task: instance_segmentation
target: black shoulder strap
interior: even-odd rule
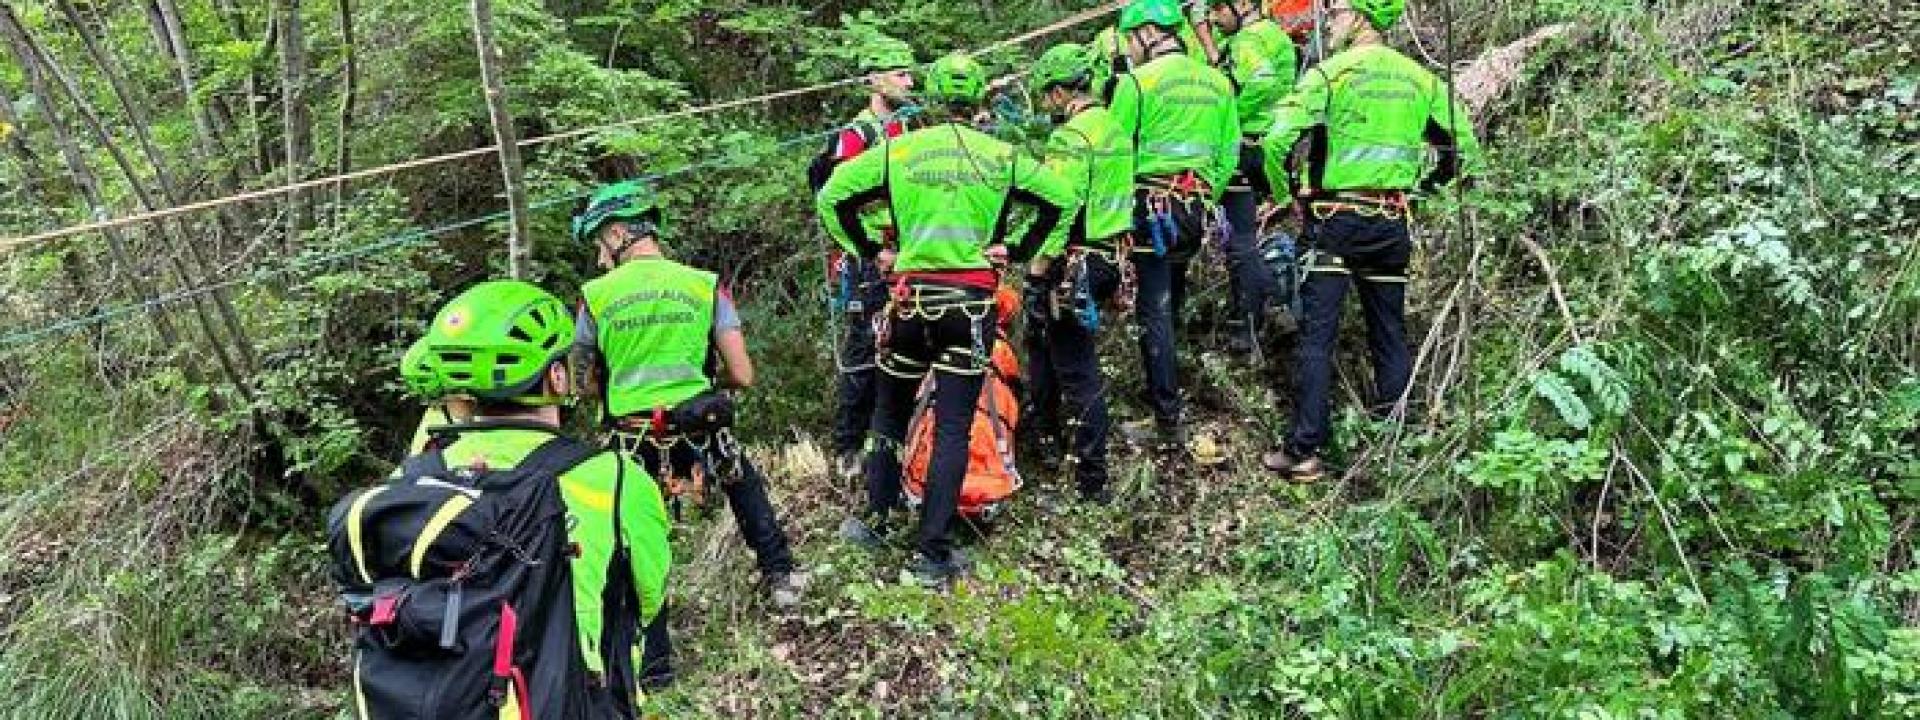
[[[446,463],[443,448],[430,446],[427,450],[409,457],[403,461],[400,470],[400,478],[407,482],[427,477],[445,477],[451,471]]]
[[[892,194],[891,175],[891,154],[890,147],[893,137],[885,132],[884,126],[880,135],[880,145],[876,148],[870,148],[869,151],[876,149],[882,153],[883,175],[882,179],[881,190],[886,201],[886,207],[888,215],[888,221],[894,229],[896,240],[896,247],[904,247],[904,234],[899,223]],[[881,243],[881,239],[869,238],[877,245]]]
[[[599,453],[599,448],[563,435],[557,435],[546,441],[515,466],[514,470],[541,477],[557,477]]]

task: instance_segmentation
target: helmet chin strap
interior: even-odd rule
[[[1162,29],[1155,25],[1155,31],[1158,35],[1151,42],[1143,42],[1143,54],[1147,62],[1156,58],[1179,51],[1181,47],[1181,41],[1176,32]],[[1172,47],[1167,47],[1170,43]]]
[[[627,252],[636,245],[657,234],[658,228],[654,223],[645,221],[624,223],[627,228],[626,239],[617,246],[609,244],[604,235],[597,241],[601,248],[608,251],[615,264],[623,260]],[[644,232],[640,230],[634,228],[644,228]]]

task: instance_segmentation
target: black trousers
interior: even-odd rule
[[[1221,200],[1231,231],[1226,249],[1226,258],[1231,288],[1229,327],[1256,335],[1263,329],[1266,310],[1277,293],[1271,274],[1261,260],[1258,211],[1260,198],[1267,196],[1270,190],[1265,178],[1261,147],[1242,143],[1239,172]]]
[[[1041,436],[1054,436],[1061,432],[1062,400],[1066,411],[1069,447],[1077,460],[1076,477],[1081,491],[1091,492],[1103,489],[1109,476],[1107,454],[1110,423],[1104,378],[1098,363],[1096,333],[1086,328],[1068,307],[1056,316],[1044,306],[1033,308],[1036,298],[1028,300],[1031,321],[1026,334],[1031,414],[1022,421],[1030,423]],[[1093,300],[1105,306],[1119,289],[1120,272],[1113,262],[1097,254],[1086,254],[1085,264]],[[1051,266],[1045,288],[1059,287],[1065,280],[1067,262],[1058,260]]]
[[[888,330],[882,338],[879,381],[872,427],[873,443],[866,464],[869,512],[879,514],[903,507],[901,453],[919,387],[928,376],[933,378],[934,441],[925,484],[917,537],[917,549],[930,560],[944,562],[951,556],[950,525],[957,512],[960,493],[969,461],[969,442],[974,414],[983,385],[995,336],[996,313],[987,290],[914,284],[908,286],[910,298],[898,304],[887,319]]]
[[[844,326],[837,350],[838,377],[832,443],[836,455],[861,450],[871,423],[876,391],[877,358],[875,322],[887,303],[886,285],[878,267],[873,263],[847,256],[843,267],[841,285],[833,290],[841,295]]]
[[[719,482],[741,534],[756,556],[758,566],[763,574],[791,572],[795,567],[787,536],[781,528],[768,493],[766,477],[752,462],[736,451],[732,454],[720,453],[718,444],[709,444],[705,453],[689,442],[676,442],[666,451],[644,444],[631,449],[631,454],[654,478],[686,477],[693,467],[702,466],[710,482]],[[665,605],[645,630],[640,676],[644,679],[670,677],[672,648],[668,632],[667,610]]]
[[[1304,315],[1295,374],[1295,405],[1288,447],[1296,453],[1316,454],[1329,443],[1333,363],[1344,299],[1349,287],[1356,287],[1367,329],[1369,353],[1374,371],[1373,403],[1395,403],[1406,390],[1411,379],[1411,357],[1406,337],[1405,315],[1406,275],[1411,255],[1411,238],[1405,220],[1341,211],[1322,220],[1310,218],[1306,228],[1307,243],[1316,255],[1302,290]]]
[[[1207,209],[1205,203],[1197,198],[1170,203],[1173,228],[1161,232],[1162,241],[1157,249],[1154,243],[1150,204],[1146,190],[1136,195],[1134,261],[1138,285],[1135,305],[1140,331],[1138,340],[1142,365],[1147,381],[1149,403],[1157,420],[1163,423],[1180,422],[1183,413],[1178,374],[1178,361],[1175,338],[1187,295],[1188,269],[1192,259],[1202,247]]]

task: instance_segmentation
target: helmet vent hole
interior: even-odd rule
[[[510,331],[509,336],[513,339],[529,343],[535,342],[532,337],[524,328],[516,326]]]
[[[498,365],[514,365],[520,362],[520,356],[513,354],[501,354],[496,357]]]
[[[441,354],[441,361],[454,364],[466,364],[471,363],[472,357],[471,353],[461,352],[450,352]]]

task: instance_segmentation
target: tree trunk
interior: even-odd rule
[[[312,119],[306,91],[308,62],[300,12],[300,0],[275,0],[276,18],[279,24],[282,65],[282,99],[284,119],[283,137],[285,142],[286,182],[292,184],[304,180],[312,159],[311,135]],[[312,225],[312,212],[307,192],[299,191],[285,195],[287,206],[285,240],[291,250],[303,231]]]
[[[158,209],[158,205],[142,183],[137,171],[115,142],[104,124],[77,85],[32,38],[9,4],[0,3],[0,31],[7,35],[16,55],[24,65],[32,65],[39,80],[36,93],[49,99],[53,96],[40,93],[45,87],[45,76],[50,75],[55,79],[66,97],[125,176],[132,191],[146,210]],[[251,392],[245,384],[242,372],[219,338],[213,319],[201,302],[195,297],[193,306],[203,333],[229,381],[244,398],[251,400]],[[194,277],[176,253],[160,253],[174,272],[182,289],[193,286]],[[155,229],[170,236],[174,245],[197,255],[197,249],[190,242],[185,233],[165,222],[155,222]],[[216,301],[224,301],[223,294],[215,293]]]
[[[249,159],[252,177],[264,177],[273,167],[271,147],[276,146],[267,120],[270,103],[266,95],[266,84],[256,64],[250,67],[245,81],[246,105],[253,142],[252,153]],[[251,42],[244,12],[230,0],[216,0],[216,7],[227,24],[229,32],[235,41]],[[270,22],[263,40],[262,56],[270,56],[274,53],[276,31]],[[227,126],[233,127],[230,118]]]
[[[339,24],[344,62],[344,73],[338,117],[335,175],[344,175],[350,171],[352,158],[352,141],[356,88],[358,82],[357,51],[355,44],[352,0],[338,0]],[[342,181],[335,184],[333,191],[333,200],[336,214],[345,206],[347,183]]]
[[[91,59],[106,79],[128,120],[139,147],[153,169],[155,179],[167,206],[179,206],[187,200],[165,159],[154,144],[148,128],[152,126],[147,113],[116,68],[117,61],[103,49],[93,29],[77,11],[71,0],[56,0],[57,7],[74,27]],[[239,322],[226,292],[213,292],[213,299],[228,334],[234,340],[243,369],[250,369],[254,364],[250,341]],[[89,117],[103,144],[112,149],[110,138],[92,110],[86,108],[77,86],[42,49],[35,47],[48,71],[61,82],[85,117]],[[190,240],[191,234],[177,232],[176,245],[185,249],[202,277],[208,275],[211,267],[199,244]],[[157,208],[154,199],[141,188],[139,178],[115,149],[114,154],[142,202],[150,210]],[[236,232],[239,221],[229,216],[223,207],[217,216],[221,226],[214,229],[214,243],[217,247],[225,245],[223,235]],[[29,46],[34,45],[31,36],[24,36]]]
[[[167,32],[164,20],[161,15],[161,9],[155,0],[146,0],[142,5],[148,20],[148,26],[163,56],[171,62],[177,58],[177,53],[173,40]]]
[[[94,215],[104,217],[111,214],[99,191],[97,180],[86,163],[84,154],[57,110],[52,89],[33,52],[10,4],[0,4],[0,34],[4,35],[32,93],[41,100],[41,106],[72,181]],[[135,264],[126,239],[116,228],[103,231],[111,255],[121,268],[139,300],[148,303],[147,312],[166,349],[166,355],[176,362],[191,384],[205,384],[194,353],[180,341],[180,335],[165,307],[155,302],[156,292],[146,273]]]
[[[490,0],[471,0],[476,44],[488,108],[497,144],[510,213],[509,264],[511,277],[522,278],[530,251],[531,238],[528,233],[527,197],[523,181],[523,165],[519,151],[517,134],[509,108],[503,81],[500,54],[493,35]]]
[[[194,67],[194,57],[186,36],[175,0],[158,0],[157,5],[159,20],[172,48],[173,68],[195,129],[194,142],[200,159],[218,180],[216,187],[221,195],[232,194],[241,184],[235,164],[228,160],[225,145],[211,111],[213,101],[209,98],[204,104],[199,97],[199,82]],[[244,205],[230,205],[222,210],[231,222],[251,228],[251,218]],[[63,5],[70,4],[70,0],[60,0]]]

